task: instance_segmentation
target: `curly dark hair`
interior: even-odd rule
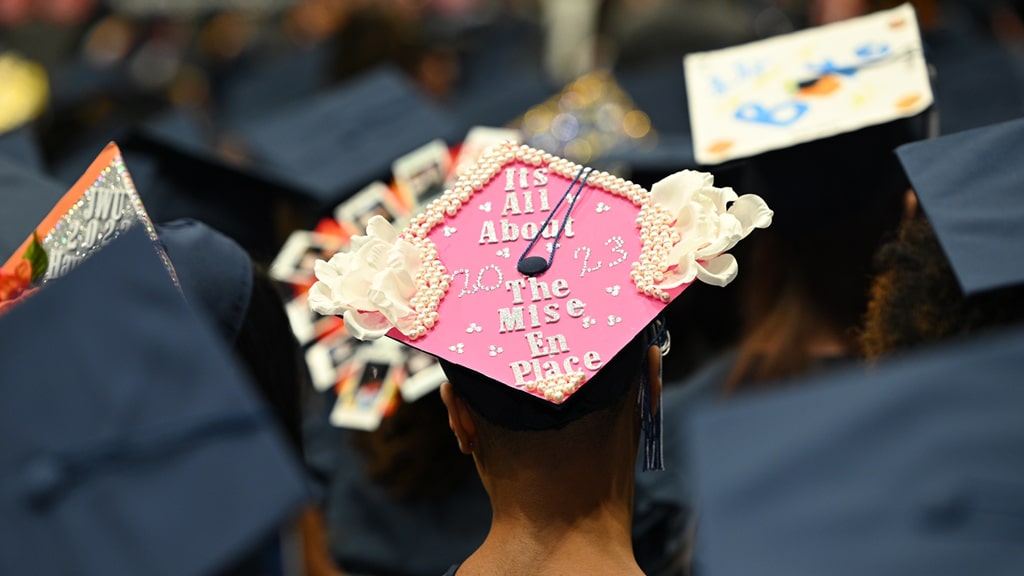
[[[966,297],[932,227],[924,217],[920,216],[902,223],[897,239],[883,245],[876,257],[877,274],[871,286],[869,303],[860,338],[865,354],[870,358],[907,350],[941,339],[974,333],[1019,322],[1024,319],[1024,286],[1009,287]]]

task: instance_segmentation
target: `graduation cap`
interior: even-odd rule
[[[946,345],[868,369],[856,369],[823,376],[798,387],[706,407],[696,413],[692,425],[698,498],[697,558],[699,571],[710,576],[757,574],[901,575],[1018,574],[1024,561],[1021,539],[1022,513],[1020,506],[1024,420],[1019,416],[1024,390],[1020,385],[1024,361],[1024,332],[1019,329]]]
[[[29,299],[0,316],[0,328],[7,337],[0,353],[6,372],[0,387],[0,424],[5,440],[0,448],[0,463],[5,471],[0,498],[0,572],[14,574],[172,574],[181,576],[215,574],[254,550],[306,497],[305,479],[295,459],[277,433],[266,408],[254,398],[242,373],[210,329],[191,313],[170,278],[146,232],[136,225],[66,276],[51,283]]]
[[[1020,224],[1024,219],[1024,204],[1021,200],[1021,192],[1024,188],[1024,170],[1011,156],[1024,145],[1024,120],[1019,119],[899,147],[897,153],[936,235],[966,296],[1024,283],[1024,267],[1019,265],[1024,236]]]
[[[397,69],[385,66],[365,73],[331,91],[239,127],[239,132],[252,152],[254,162],[307,196],[309,201],[326,212],[374,179],[386,177],[395,158],[437,138],[452,140],[454,123],[444,112],[430,104]]]
[[[11,189],[9,201],[11,233],[26,233],[13,250],[7,250],[2,270],[9,273],[30,256],[29,251],[41,248],[46,254],[38,281],[45,282],[64,275],[122,233],[136,225],[145,229],[155,244],[156,236],[152,222],[135,189],[132,178],[115,143],[109,143],[67,192],[58,193],[55,185],[41,178],[23,175],[25,189]],[[174,269],[165,261],[165,267],[174,279]],[[5,241],[15,242],[13,235],[8,241],[5,228]],[[14,180],[12,186],[22,183]],[[18,173],[10,170],[12,176]]]
[[[186,300],[212,321],[226,342],[234,342],[239,333],[248,310],[253,288],[253,268],[251,258],[245,250],[232,239],[199,221],[183,219],[156,225],[158,237],[172,263]]]
[[[351,249],[315,266],[318,281],[309,292],[310,307],[323,314],[344,315],[347,332],[363,339],[387,335],[440,358],[453,382],[480,382],[459,390],[486,418],[507,428],[538,429],[557,427],[618,397],[613,389],[586,384],[695,280],[724,286],[738,272],[735,258],[724,253],[753,229],[769,225],[772,211],[758,198],[715,187],[710,174],[683,171],[656,184],[650,193],[636,184],[529,147],[509,143],[493,147],[449,190],[412,220],[401,236],[381,218],[371,219],[366,236],[352,238]],[[631,382],[628,376],[614,381],[620,393]]]
[[[907,4],[893,9],[721,50],[690,54],[684,62],[694,156],[699,165],[740,165],[743,190],[766,197],[778,213],[777,233],[801,239],[811,232],[833,234],[838,220],[858,231],[864,221],[888,231],[897,224],[902,193],[909,187],[893,151],[897,146],[926,136],[933,97],[915,11]]]

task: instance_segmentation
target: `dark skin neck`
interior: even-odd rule
[[[485,541],[458,569],[457,576],[546,576],[584,574],[595,576],[643,576],[633,554],[631,533],[635,480],[634,473],[640,435],[640,416],[634,404],[639,388],[635,385],[617,411],[591,415],[560,430],[534,432],[513,438],[497,433],[457,395],[449,383],[442,384],[441,394],[449,412],[449,422],[462,452],[472,455],[493,507],[492,525]],[[656,345],[647,349],[647,368],[654,411],[661,396],[660,351]]]
[[[632,506],[634,493],[634,465],[637,454],[637,418],[633,410],[625,410],[604,438],[571,450],[561,448],[555,443],[540,446],[515,454],[487,444],[484,437],[475,453],[478,469],[491,499],[493,514],[491,529],[485,542],[460,568],[458,575],[544,575],[567,574],[614,575],[643,574],[634,559],[631,537]]]

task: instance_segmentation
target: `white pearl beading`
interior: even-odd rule
[[[541,379],[526,383],[523,387],[530,392],[535,392],[541,395],[550,402],[560,404],[572,395],[586,380],[586,375],[581,371],[574,371],[567,374]]]
[[[403,238],[410,243],[419,251],[422,264],[414,279],[417,287],[415,293],[410,300],[410,307],[416,311],[416,315],[413,328],[405,335],[413,340],[423,336],[438,322],[439,316],[437,310],[441,301],[447,293],[450,285],[450,277],[444,265],[438,257],[436,245],[429,238],[411,237]]]

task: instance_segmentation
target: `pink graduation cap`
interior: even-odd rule
[[[350,250],[315,264],[317,282],[309,292],[309,303],[316,312],[343,316],[348,331],[360,340],[388,336],[557,406],[565,402],[695,280],[723,286],[735,278],[738,263],[726,252],[753,229],[770,225],[772,213],[760,198],[714,187],[711,174],[681,171],[655,184],[650,192],[630,182],[526,146],[508,143],[492,147],[455,184],[399,233],[384,218],[376,217],[367,225],[367,235],[352,238]]]

